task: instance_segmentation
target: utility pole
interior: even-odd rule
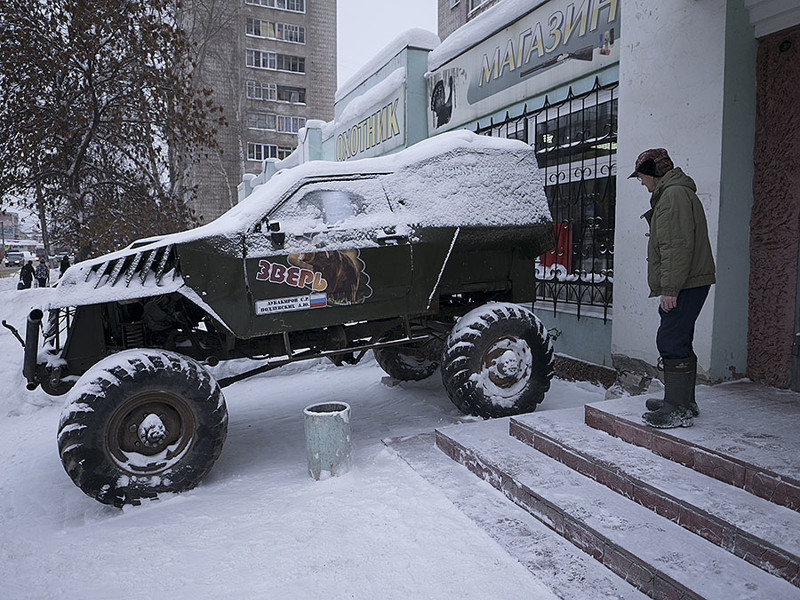
[[[38,176],[38,161],[34,160],[34,172],[37,173],[35,186],[36,198],[36,202],[42,235],[42,240],[47,257],[51,256],[48,231],[46,223],[45,204],[40,180]]]

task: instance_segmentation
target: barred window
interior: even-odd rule
[[[597,82],[592,90],[576,97],[571,91],[563,101],[551,105],[548,100],[541,108],[476,129],[478,133],[523,140],[535,149],[554,225],[555,247],[537,259],[536,278],[536,301],[552,302],[554,311],[558,304],[575,305],[580,318],[582,306],[598,306],[606,319],[612,303],[616,190],[617,118],[617,83],[602,86]]]
[[[276,130],[276,114],[256,112],[247,114],[247,126],[252,129],[267,130]]]
[[[305,126],[306,119],[302,117],[278,116],[277,123],[279,132],[288,133],[297,133],[299,129]]]
[[[246,81],[247,99],[258,100],[276,100],[278,95],[278,86],[273,83],[266,83],[254,81]]]

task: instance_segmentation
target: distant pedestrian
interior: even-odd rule
[[[660,325],[657,332],[656,345],[663,364],[665,392],[664,399],[650,399],[645,403],[649,411],[642,416],[645,424],[658,428],[688,427],[699,413],[695,398],[697,359],[692,346],[696,321],[715,278],[715,268],[703,206],[697,196],[695,182],[673,163],[665,149],[655,148],[641,153],[635,162],[635,171],[629,176],[638,178],[641,184],[651,193],[650,210],[643,215],[649,226],[647,257],[648,282],[650,289],[650,297],[659,297]]]
[[[67,269],[71,266],[68,255],[65,254],[62,259],[60,263],[60,273],[59,277],[63,277],[64,274]]]
[[[35,269],[34,275],[37,281],[40,288],[46,287],[49,279],[49,269],[46,263],[44,258],[40,258],[38,264]]]
[[[32,261],[28,260],[22,267],[20,273],[20,289],[27,289],[31,288],[32,282],[34,275],[34,269],[32,265]]]

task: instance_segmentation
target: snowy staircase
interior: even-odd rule
[[[517,417],[443,428],[436,431],[436,445],[450,457],[503,492],[513,502],[646,595],[658,599],[800,599],[800,513],[786,506],[797,506],[793,489],[797,453],[787,459],[795,462],[783,468],[787,448],[781,445],[780,431],[790,409],[800,418],[800,407],[787,409],[779,402],[773,406],[776,423],[764,423],[764,407],[749,431],[744,416],[739,428],[727,418],[715,423],[714,414],[729,415],[735,408],[730,397],[731,386],[721,386],[726,394],[715,411],[714,398],[697,398],[703,412],[696,428],[656,432],[637,423],[643,400],[628,398],[588,405],[584,408],[541,412]],[[788,439],[795,439],[797,418],[786,424]],[[735,439],[747,440],[739,448]]]

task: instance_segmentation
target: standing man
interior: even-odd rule
[[[643,151],[636,160],[634,172],[628,177],[636,177],[651,194],[650,209],[643,216],[649,224],[649,237],[647,254],[650,297],[659,297],[660,324],[655,341],[663,364],[665,392],[664,399],[649,399],[646,404],[649,411],[642,416],[645,423],[656,428],[688,427],[692,425],[692,418],[699,415],[694,393],[697,365],[697,359],[692,346],[695,324],[709,291],[711,284],[715,283],[715,269],[703,207],[697,195],[694,181],[675,166],[664,148]]]

